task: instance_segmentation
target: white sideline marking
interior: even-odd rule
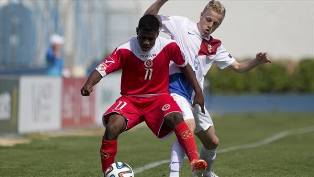
[[[312,127],[307,127],[299,129],[283,131],[278,133],[263,140],[253,143],[240,145],[222,149],[218,150],[217,153],[224,153],[233,151],[241,149],[245,149],[254,148],[269,144],[279,140],[287,136],[292,135],[309,133],[314,131],[314,126],[310,126]],[[150,163],[141,167],[135,168],[134,171],[135,174],[141,173],[145,171],[156,167],[166,163],[168,163],[171,161],[168,159],[166,160],[162,160]]]

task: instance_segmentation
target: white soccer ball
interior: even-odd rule
[[[134,177],[134,173],[131,167],[127,164],[123,162],[115,162],[113,163],[112,163],[108,169],[107,169],[105,173],[105,177]]]

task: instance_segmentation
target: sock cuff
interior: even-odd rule
[[[184,121],[182,121],[176,125],[175,128],[176,130],[185,129],[187,127],[189,129],[187,125]]]
[[[117,146],[117,140],[102,140],[102,145],[107,146]]]

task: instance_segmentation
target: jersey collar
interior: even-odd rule
[[[211,37],[210,35],[206,37],[202,37],[197,25],[197,23],[193,24],[195,25],[190,26],[190,28],[188,30],[188,34],[191,35],[197,35],[199,38],[204,39],[208,41],[212,38]]]

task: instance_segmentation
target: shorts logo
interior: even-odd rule
[[[165,104],[162,108],[162,111],[165,111],[170,109],[170,105],[169,104]]]
[[[189,130],[185,130],[185,131],[181,133],[181,137],[184,139],[188,139],[192,137],[193,135],[191,131]]]

